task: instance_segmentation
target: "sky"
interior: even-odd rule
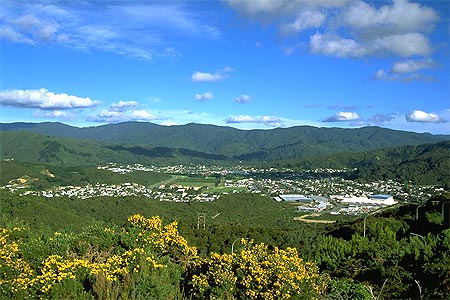
[[[149,122],[167,126],[194,123],[210,124],[246,129],[266,129],[307,125],[319,127],[355,128],[369,126],[436,134],[450,134],[449,49],[449,1],[304,0],[142,1],[20,1],[0,0],[0,122],[61,122],[74,126],[83,127],[130,121]]]

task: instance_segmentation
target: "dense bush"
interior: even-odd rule
[[[176,221],[164,225],[160,217],[146,218],[140,215],[131,215],[124,226],[94,224],[77,233],[73,231],[53,232],[44,228],[32,229],[10,220],[0,230],[0,299],[284,299],[445,299],[450,293],[450,230],[446,229],[448,217],[446,213],[442,226],[430,222],[424,217],[421,222],[405,219],[380,217],[368,219],[366,236],[361,235],[362,229],[355,224],[355,231],[347,238],[321,234],[309,239],[310,243],[290,247],[282,240],[276,240],[284,245],[242,240],[230,255],[228,247],[218,247],[200,255],[197,248],[192,246],[179,232]],[[224,231],[215,231],[214,245],[226,237],[230,242],[225,245],[234,246],[235,236],[246,236],[246,231],[225,234]],[[424,231],[415,231],[421,227]]]
[[[312,263],[302,261],[295,248],[269,250],[266,245],[249,243],[237,254],[225,254],[211,253],[211,257],[203,259],[198,256],[196,248],[188,245],[186,239],[179,234],[177,222],[173,222],[164,226],[160,217],[145,218],[139,214],[128,217],[129,224],[122,227],[89,226],[80,234],[56,232],[48,236],[37,234],[33,235],[30,230],[24,227],[11,226],[0,229],[0,298],[15,299],[180,299],[184,298],[205,299],[279,299],[288,298],[299,299],[312,298],[322,295],[326,289],[326,278],[319,275],[318,268]]]
[[[190,289],[195,299],[312,299],[323,298],[327,285],[328,277],[320,275],[317,266],[310,262],[305,262],[299,256],[295,248],[280,249],[276,248],[270,250],[266,244],[254,244],[243,239],[241,241],[244,247],[239,253],[225,254],[212,253],[208,258],[196,260],[195,264],[189,269]]]

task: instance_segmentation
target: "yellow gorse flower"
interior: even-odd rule
[[[78,257],[65,258],[60,255],[50,254],[43,261],[40,268],[33,270],[29,263],[22,258],[20,246],[21,241],[13,238],[12,233],[26,230],[25,228],[17,227],[12,229],[0,228],[0,295],[7,291],[14,293],[21,291],[37,291],[42,294],[47,293],[57,284],[66,280],[78,280],[80,275],[103,276],[107,282],[117,282],[130,273],[139,273],[143,265],[154,270],[167,267],[164,263],[160,263],[160,257],[167,255],[174,260],[182,260],[187,263],[197,256],[197,248],[189,246],[186,240],[179,234],[177,221],[163,226],[161,218],[157,217],[146,218],[140,215],[133,215],[128,219],[132,227],[140,231],[134,243],[134,248],[108,256],[101,263]],[[57,244],[58,239],[67,237],[60,232],[56,232],[47,240]],[[103,228],[103,233],[112,235],[116,234],[114,229]],[[132,236],[133,232],[122,229],[121,234]]]
[[[211,253],[209,258],[203,260],[195,265],[194,275],[202,270],[202,274],[192,276],[191,284],[195,295],[199,298],[213,298],[220,295],[227,295],[227,299],[311,299],[324,294],[326,289],[326,283],[319,278],[318,267],[312,263],[303,261],[295,248],[269,250],[268,246],[264,244],[254,244],[245,240],[241,240],[244,247],[238,254],[223,254]]]
[[[102,252],[101,256],[91,256],[62,251],[48,254],[41,263],[28,261],[23,248],[25,244],[21,237],[28,230],[22,227],[8,228],[0,228],[0,295],[9,295],[13,298],[35,299],[52,297],[52,292],[57,284],[71,280],[80,281],[84,278],[97,279],[111,285],[129,280],[130,276],[139,276],[145,269],[157,272],[173,262],[178,263],[184,268],[192,296],[201,299],[320,299],[327,287],[327,281],[320,276],[316,265],[300,258],[296,248],[281,249],[277,248],[270,249],[266,244],[254,244],[253,241],[241,240],[242,248],[239,253],[227,254],[211,253],[209,257],[202,259],[197,254],[197,249],[189,245],[187,241],[178,231],[178,223],[174,221],[164,226],[161,218],[157,217],[146,218],[138,214],[130,216],[128,220],[131,226],[116,230],[102,227],[99,232],[112,240],[117,235],[129,242],[126,246]],[[68,247],[67,240],[72,236],[56,232],[46,240],[38,240],[44,244],[49,243],[57,248],[61,246]]]

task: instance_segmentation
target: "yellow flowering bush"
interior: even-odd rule
[[[153,246],[160,255],[167,255],[175,261],[180,263],[184,266],[188,265],[191,261],[197,257],[197,250],[195,247],[189,246],[187,240],[179,234],[177,220],[162,227],[162,220],[158,217],[145,218],[141,215],[137,214],[129,217],[128,221],[139,230],[138,237],[135,242]]]
[[[185,238],[179,234],[177,221],[164,225],[160,217],[146,218],[140,215],[133,215],[128,218],[129,225],[122,228],[106,228],[98,226],[89,226],[80,234],[56,232],[47,237],[37,236],[33,237],[30,230],[23,227],[0,228],[0,299],[180,299],[184,297],[193,299],[320,299],[326,289],[326,278],[319,275],[317,267],[313,264],[302,260],[294,248],[282,249],[270,249],[266,244],[256,244],[242,240],[243,249],[237,254],[211,253],[208,258],[200,258],[195,247],[190,246]]]
[[[139,215],[129,217],[131,228],[117,232],[115,229],[106,228],[88,233],[84,232],[79,235],[78,243],[74,243],[74,237],[57,232],[43,243],[39,240],[32,241],[22,239],[17,233],[27,230],[23,228],[0,228],[0,299],[9,298],[13,299],[58,298],[54,293],[58,286],[69,281],[77,282],[79,288],[86,289],[86,282],[89,283],[85,292],[92,295],[114,297],[133,292],[138,289],[142,290],[142,295],[157,294],[162,296],[164,292],[152,282],[162,281],[176,289],[172,294],[177,294],[181,271],[171,260],[177,259],[176,254],[182,254],[179,260],[196,256],[196,249],[189,246],[184,238],[179,235],[176,222],[162,227],[162,220],[158,217],[147,219]],[[43,261],[33,269],[31,265],[24,257],[35,259],[23,250],[28,247],[35,250],[41,245],[49,245],[49,252]],[[106,241],[106,246],[96,244]],[[34,243],[39,246],[30,247],[30,243]],[[144,282],[149,288],[141,287]],[[60,255],[63,249],[66,255]],[[93,239],[91,244],[89,238]]]
[[[319,275],[318,267],[310,262],[304,262],[299,256],[296,248],[288,248],[284,250],[276,248],[272,250],[265,244],[254,244],[243,239],[242,243],[245,247],[237,254],[223,254],[211,253],[210,257],[198,261],[191,271],[190,285],[193,295],[198,299],[320,299],[325,293],[327,286],[327,277]]]
[[[12,228],[0,228],[0,291],[1,295],[6,294],[6,290],[15,293],[21,293],[27,289],[31,285],[35,282],[34,278],[34,272],[27,261],[24,260],[21,256],[19,245],[20,237],[16,234],[22,232],[26,229],[22,227],[16,227]]]

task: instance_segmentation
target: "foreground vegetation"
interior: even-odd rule
[[[419,211],[419,220],[415,219],[416,206],[405,207],[366,219],[367,229],[364,237],[361,220],[324,226],[294,223],[291,218],[282,218],[290,207],[256,195],[240,194],[229,196],[212,203],[163,203],[135,198],[121,199],[119,205],[111,205],[111,199],[74,200],[66,199],[32,199],[10,196],[7,202],[11,204],[6,210],[2,200],[0,251],[0,298],[15,299],[245,299],[328,299],[445,299],[450,292],[450,234],[448,213],[441,214],[441,207],[448,208],[449,195],[442,195],[429,200]],[[215,218],[208,217],[205,230],[196,228],[196,212],[203,210],[213,217],[217,211],[223,212]],[[63,212],[75,214],[72,219],[65,217],[52,223]],[[47,208],[37,211],[33,208],[41,202],[48,202]],[[77,216],[84,217],[83,225],[72,226],[68,223],[80,222]],[[131,212],[141,210],[146,217]],[[14,206],[16,217],[9,214]],[[130,214],[127,223],[124,214]],[[164,217],[150,217],[159,214]]]
[[[325,293],[329,277],[320,275],[317,266],[300,258],[295,248],[281,249],[270,249],[264,244],[255,245],[243,241],[244,246],[240,252],[229,254],[211,253],[209,257],[201,258],[197,255],[196,248],[189,245],[184,237],[178,233],[177,222],[173,222],[163,226],[162,221],[159,217],[144,218],[141,214],[128,217],[129,225],[122,227],[109,227],[91,226],[79,234],[54,232],[53,236],[44,237],[32,234],[29,229],[18,226],[2,228],[0,232],[0,292],[3,298],[12,299],[212,299],[318,299]]]

